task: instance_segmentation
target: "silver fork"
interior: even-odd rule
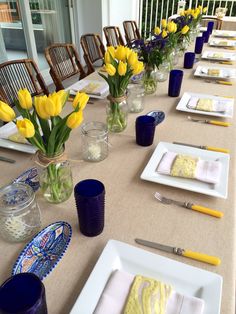
[[[157,192],[156,192],[154,196],[156,196],[154,197],[162,203],[165,204],[176,204],[176,205],[191,209],[192,203],[186,202],[177,201],[169,198],[164,197],[164,196]]]

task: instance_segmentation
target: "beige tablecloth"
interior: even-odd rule
[[[146,96],[144,114],[152,110],[159,109],[164,111],[166,115],[165,121],[157,127],[153,145],[149,147],[136,146],[134,125],[137,114],[129,114],[127,130],[120,134],[110,134],[109,140],[112,145],[108,158],[99,163],[79,162],[72,162],[74,184],[86,178],[95,178],[102,181],[106,187],[105,228],[102,234],[93,238],[83,236],[79,230],[75,204],[73,194],[67,202],[56,205],[49,204],[38,195],[38,200],[42,213],[42,221],[43,227],[58,220],[64,220],[70,223],[73,229],[72,240],[63,258],[52,272],[45,280],[48,309],[50,314],[66,314],[70,311],[108,240],[114,239],[138,246],[134,241],[136,237],[181,247],[221,257],[222,264],[217,267],[147,248],[146,250],[219,274],[223,277],[223,288],[221,314],[234,314],[236,249],[235,242],[235,207],[236,203],[235,182],[236,163],[235,159],[236,125],[234,118],[232,127],[222,127],[211,125],[195,123],[187,120],[187,113],[177,112],[175,108],[180,98],[172,98],[167,96],[167,82],[159,83],[156,95]],[[141,180],[140,176],[159,141],[171,142],[176,141],[227,148],[231,151],[228,199],[217,198]],[[185,70],[181,94],[186,91],[229,96],[236,96],[235,86],[227,86],[208,83],[202,79],[194,78],[192,69]],[[0,185],[6,184],[22,172],[34,165],[31,155],[8,150],[0,149],[1,154],[18,160],[14,165],[0,163],[1,170]],[[223,219],[218,219],[179,207],[160,204],[154,197],[155,190],[177,199],[189,201],[223,211],[224,215]],[[12,266],[25,243],[12,244],[0,240],[0,283],[10,276]],[[105,121],[106,100],[100,100],[88,105],[84,113],[85,121]],[[81,159],[81,140],[80,129],[75,129],[65,146],[70,159]],[[205,116],[195,115],[201,119]],[[198,62],[194,67],[203,62]],[[229,68],[233,66],[224,65]]]

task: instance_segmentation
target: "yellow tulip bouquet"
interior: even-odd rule
[[[124,130],[127,124],[127,120],[128,108],[126,104],[126,90],[129,83],[131,77],[140,73],[143,71],[143,63],[138,60],[137,54],[128,47],[120,46],[116,48],[110,45],[105,53],[104,61],[105,65],[104,67],[107,73],[107,76],[101,73],[98,74],[105,79],[109,86],[109,90],[110,94],[108,97],[110,103],[107,109],[107,121],[108,129],[113,132],[120,132]]]
[[[18,101],[16,101],[16,107],[24,119],[17,119],[14,110],[6,103],[0,101],[0,119],[6,122],[13,121],[16,125],[20,134],[30,143],[38,149],[38,156],[39,162],[46,171],[44,174],[44,181],[40,180],[40,185],[44,195],[48,195],[47,199],[52,202],[59,202],[63,201],[69,197],[73,189],[72,180],[66,180],[62,182],[62,177],[65,176],[65,170],[62,171],[57,160],[65,160],[62,156],[64,149],[64,144],[68,139],[71,131],[80,125],[83,120],[83,111],[89,98],[85,93],[77,93],[73,101],[73,108],[71,112],[63,118],[60,115],[70,93],[63,90],[53,93],[48,96],[34,96],[34,103],[28,89],[22,89],[18,91]]]

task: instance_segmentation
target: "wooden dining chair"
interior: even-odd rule
[[[14,60],[5,62],[0,64],[0,99],[8,104],[13,107],[15,104],[16,99],[18,99],[18,90],[20,89],[27,88],[32,96],[43,94],[49,95],[48,89],[38,68],[36,64],[33,60],[29,59],[20,59],[18,60]]]
[[[125,35],[126,41],[128,46],[132,46],[133,41],[139,39],[141,39],[141,35],[138,27],[136,21],[135,21],[129,20],[131,21],[124,21],[123,24]]]
[[[85,61],[88,68],[88,74],[89,74],[95,71],[96,64],[98,66],[102,66],[105,52],[105,48],[99,35],[90,33],[82,35],[80,40],[81,44],[84,54],[83,56]],[[98,64],[98,61],[100,61],[100,64]]]
[[[214,29],[219,30],[223,29],[222,28],[222,20],[218,18],[214,17],[202,17],[202,20],[201,25],[203,26],[207,26],[208,22],[213,21],[214,23]]]
[[[51,45],[45,49],[45,56],[50,68],[49,72],[54,82],[57,91],[65,88],[62,82],[71,77],[75,75],[79,75],[79,79],[86,77],[86,73],[79,59],[78,52],[73,44],[63,43],[57,43]]]
[[[106,26],[108,27],[104,27],[103,29],[105,36],[107,44],[107,46],[112,46],[116,47],[120,45],[125,45],[124,40],[121,34],[119,27],[113,26]]]

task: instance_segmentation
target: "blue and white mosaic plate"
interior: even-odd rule
[[[36,274],[41,280],[47,276],[53,269],[57,264],[64,254],[70,242],[72,234],[72,230],[71,226],[66,222],[60,221],[49,225],[37,234],[26,246],[22,251],[17,259],[12,271],[12,275],[25,272],[30,272]]]
[[[18,177],[12,182],[17,183],[24,183],[30,186],[31,186],[35,193],[39,188],[40,186],[39,181],[38,172],[36,167],[34,167],[27,170]]]
[[[156,125],[157,125],[163,122],[165,118],[165,113],[163,111],[155,110],[153,111],[152,111],[148,113],[147,114],[147,115],[152,116],[156,119],[155,120]]]

